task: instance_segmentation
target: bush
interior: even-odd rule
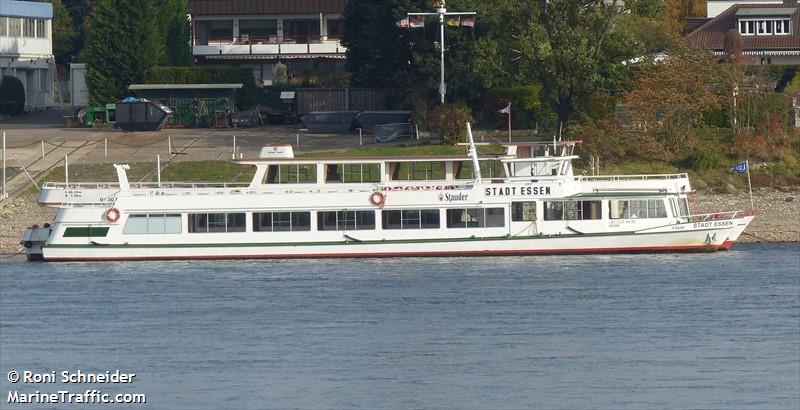
[[[440,133],[444,142],[452,144],[458,143],[466,140],[466,123],[473,121],[469,108],[463,103],[449,104],[436,106],[428,112],[427,119],[430,130]]]
[[[2,111],[3,114],[16,115],[23,112],[25,105],[25,92],[24,87],[21,81],[15,77],[9,76],[4,76],[0,85],[0,100],[6,100],[14,103],[13,108],[11,104],[4,105]],[[6,109],[12,110],[7,112]]]
[[[255,83],[253,74],[249,69],[243,68],[219,66],[202,66],[200,67],[154,67],[146,71],[144,82],[150,84],[209,84],[232,83],[243,83],[243,88],[239,91],[237,109],[242,110],[247,110],[253,107],[257,102],[259,90]]]
[[[8,100],[0,99],[0,115],[12,115],[12,114],[17,112],[18,108],[17,109],[17,104],[13,101]]]

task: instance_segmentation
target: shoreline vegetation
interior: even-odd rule
[[[755,182],[768,180],[768,174],[755,177],[753,196],[758,216],[739,239],[742,243],[763,242],[800,242],[800,187],[775,185],[759,186]],[[745,178],[720,170],[714,180],[709,179],[710,172],[699,176],[689,172],[693,185],[698,192],[691,201],[693,213],[749,209],[750,202]],[[28,226],[52,221],[56,209],[38,207],[36,200],[37,195],[33,187],[15,198],[0,202],[0,254],[12,254],[20,251],[19,238]],[[237,165],[228,161],[187,161],[168,164],[162,169],[162,182],[173,181],[200,182],[205,181],[248,182],[253,174],[253,167]],[[339,156],[343,157],[390,156],[465,155],[465,147],[437,145],[423,145],[408,147],[387,147],[371,149],[317,152],[298,155],[302,157]],[[70,182],[114,181],[111,164],[76,164],[70,166]],[[661,173],[685,172],[677,168],[660,165],[631,163],[626,165],[609,167],[602,174]],[[155,180],[155,163],[134,163],[129,171],[130,181],[148,182]],[[64,167],[56,167],[42,181],[59,181],[64,179]],[[496,155],[502,152],[499,146],[483,146],[480,151]],[[582,172],[580,164],[576,164],[576,175]]]

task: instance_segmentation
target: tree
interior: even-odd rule
[[[156,8],[158,19],[158,30],[160,38],[164,40],[164,52],[161,59],[160,64],[167,66],[185,66],[189,64],[191,55],[189,46],[190,38],[190,28],[188,18],[188,0],[166,0],[156,3]]]
[[[75,55],[81,55],[84,50],[85,45],[88,41],[89,27],[89,20],[92,13],[99,0],[61,0],[66,9],[70,15],[72,20],[71,26],[76,34],[73,40],[72,53]]]
[[[142,81],[146,70],[158,63],[162,42],[158,37],[154,9],[150,1],[128,0],[100,0],[92,15],[92,34],[86,47],[87,71],[87,80],[92,104],[102,104],[116,100],[125,95],[128,85]]]
[[[0,82],[0,102],[11,102],[2,104],[7,107],[2,114],[16,115],[22,113],[25,108],[25,103],[26,99],[24,87],[21,81],[15,77],[11,76],[4,76]]]
[[[75,47],[75,41],[79,34],[73,24],[73,19],[64,5],[61,0],[49,0],[52,4],[53,8],[52,34],[53,40],[53,52],[58,63],[64,65],[70,62],[74,53]]]
[[[507,44],[501,51],[497,51],[495,60],[500,67],[508,67],[507,61],[517,61],[521,68],[515,76],[534,76],[542,88],[542,98],[555,114],[561,124],[576,119],[576,115],[592,96],[617,93],[622,84],[627,80],[630,60],[643,57],[648,51],[647,44],[634,34],[625,23],[626,19],[642,17],[649,18],[658,10],[654,1],[611,2],[603,0],[506,0],[510,6],[505,24],[508,29]]]
[[[652,144],[660,146],[664,157],[668,159],[685,148],[697,144],[694,140],[695,130],[705,128],[707,124],[704,116],[709,112],[723,107],[723,112],[732,107],[733,88],[737,81],[738,72],[736,66],[725,64],[718,64],[713,56],[690,51],[676,51],[668,59],[660,63],[655,63],[644,66],[634,79],[632,89],[624,94],[624,104],[630,109],[629,116],[632,122],[641,126]]]

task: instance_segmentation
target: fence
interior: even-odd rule
[[[367,88],[336,88],[332,89],[300,89],[296,90],[296,95],[297,113],[300,115],[310,112],[327,111],[380,111],[388,109],[386,102],[388,94],[387,89]]]

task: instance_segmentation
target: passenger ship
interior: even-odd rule
[[[615,253],[638,252],[713,251],[729,249],[752,220],[752,212],[737,211],[690,215],[689,199],[692,192],[687,174],[604,176],[574,175],[573,168],[575,141],[545,143],[507,144],[502,155],[478,155],[470,133],[468,155],[403,158],[294,158],[290,146],[274,146],[257,160],[237,160],[256,169],[250,184],[193,183],[129,184],[125,165],[115,165],[118,183],[46,184],[39,198],[40,204],[59,208],[53,224],[27,229],[22,239],[30,260],[65,261],[189,259],[371,257]]]

